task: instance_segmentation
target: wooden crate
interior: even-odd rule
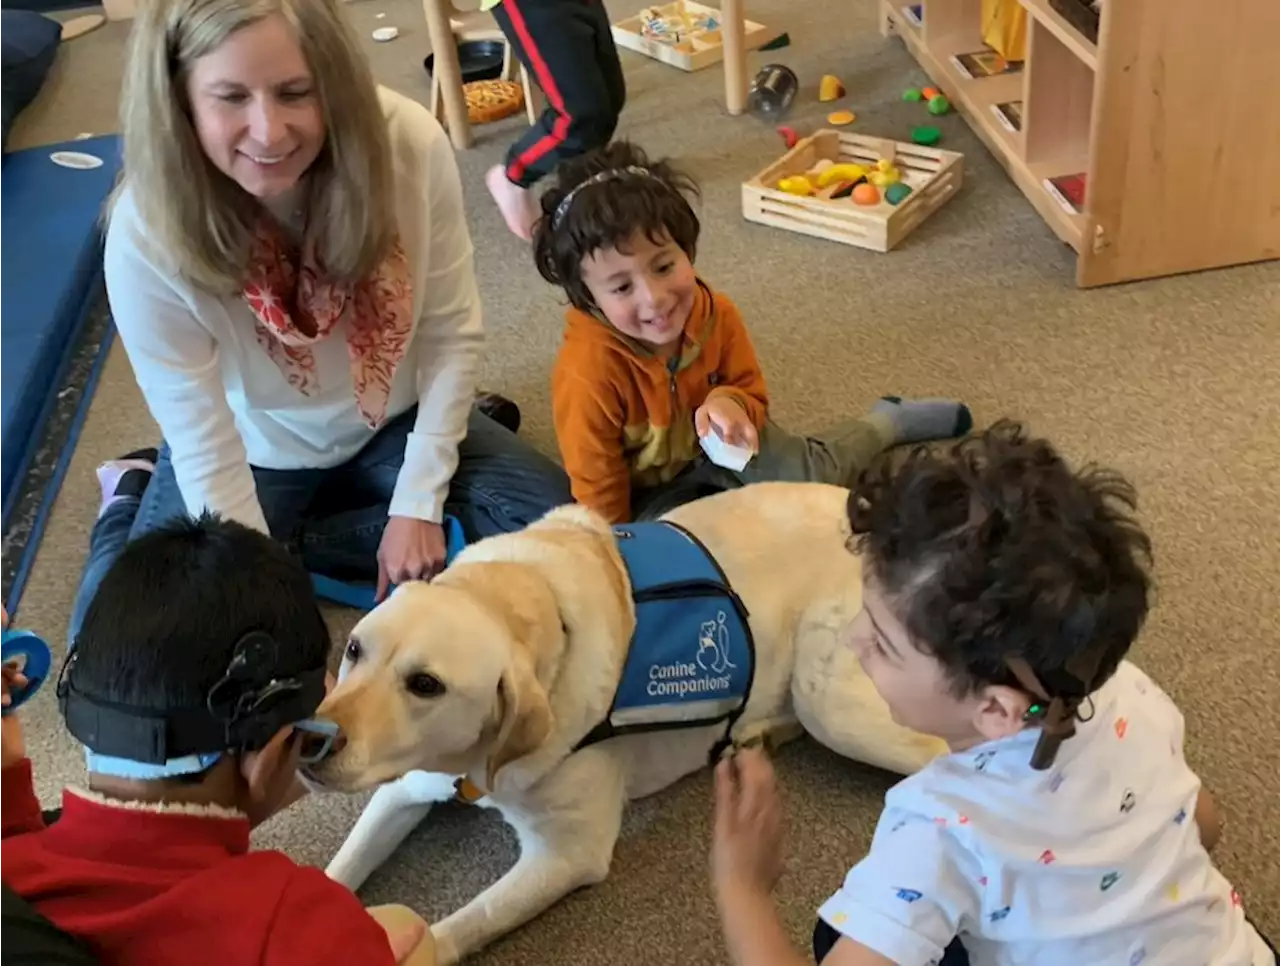
[[[644,19],[643,12],[611,26],[612,34],[617,45],[646,55],[669,65],[691,72],[719,63],[724,59],[721,30],[707,32],[695,29],[677,43],[664,42],[645,34],[643,30]],[[655,10],[663,19],[678,23],[681,19],[681,8],[692,20],[702,16],[713,16],[718,23],[723,24],[720,10],[688,0],[683,3],[675,2],[653,5],[650,9]],[[745,49],[753,50],[776,38],[780,32],[746,19],[745,24]]]
[[[791,151],[742,186],[743,214],[747,220],[875,251],[888,252],[959,190],[963,180],[963,156],[958,153],[885,139],[827,129],[799,141]],[[892,161],[902,174],[902,178],[914,191],[896,207],[883,201],[874,207],[855,204],[850,198],[830,199],[838,184],[806,197],[789,194],[775,187],[782,178],[805,173],[823,159],[871,165],[882,158]]]

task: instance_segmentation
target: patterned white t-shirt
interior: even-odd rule
[[[819,916],[841,933],[903,966],[937,964],[950,941],[959,935],[975,966],[1273,966],[1275,958],[1244,916],[1241,900],[1202,847],[1194,815],[1200,781],[1183,759],[1184,720],[1172,701],[1140,670],[1126,662],[1093,697],[1093,714],[1060,748],[1054,766],[1042,772],[1029,767],[1038,729],[940,758],[890,790],[869,854],[849,872],[842,888],[821,907]]]

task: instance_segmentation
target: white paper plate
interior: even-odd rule
[[[58,151],[50,155],[50,159],[56,164],[68,168],[84,170],[94,169],[102,166],[104,162],[101,158],[87,153],[75,151]]]

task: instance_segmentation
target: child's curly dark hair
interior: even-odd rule
[[[898,463],[887,453],[863,474],[849,497],[849,514],[856,542],[873,581],[886,595],[917,646],[941,661],[961,697],[987,684],[1019,685],[1006,662],[1021,657],[1053,696],[1082,697],[1100,687],[1114,672],[1139,633],[1149,607],[1151,542],[1134,517],[1136,491],[1118,472],[1090,466],[1074,472],[1047,440],[1029,438],[1018,423],[1000,422],[986,431],[945,447],[919,447]],[[1067,668],[1093,667],[1089,681]]]
[[[541,215],[535,228],[533,242],[535,261],[542,278],[563,288],[573,306],[592,313],[598,309],[581,277],[582,260],[600,249],[624,247],[636,232],[643,232],[654,243],[671,239],[694,261],[701,224],[690,202],[701,194],[696,183],[666,160],[651,161],[642,149],[626,140],[616,142],[564,163],[558,168],[556,184],[541,195]]]

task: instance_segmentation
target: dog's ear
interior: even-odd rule
[[[535,751],[551,735],[553,718],[547,694],[534,673],[527,654],[517,650],[512,657],[500,680],[498,699],[500,716],[498,734],[487,763],[487,788],[492,791],[498,771],[505,766]]]

